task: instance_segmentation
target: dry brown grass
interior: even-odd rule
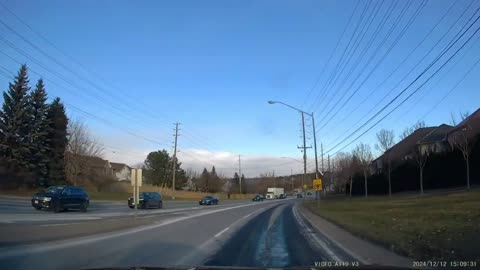
[[[314,202],[306,202],[305,206],[315,213],[358,235],[382,244],[396,251],[416,259],[429,260],[437,259],[444,260],[480,258],[480,190],[466,192],[461,192],[449,194],[437,194],[428,196],[388,197],[378,196],[366,198],[339,198],[322,201],[318,204]]]
[[[133,189],[129,182],[117,182],[112,185],[104,192],[99,192],[86,186],[87,190],[91,199],[96,200],[124,200],[133,194]],[[198,200],[207,195],[213,195],[222,200],[227,200],[227,194],[223,193],[210,193],[176,190],[175,195],[176,199],[183,200]],[[172,191],[170,188],[166,188],[150,185],[144,185],[140,188],[140,192],[160,192],[166,200],[171,199],[172,195]],[[30,197],[39,190],[0,190],[0,194],[5,195],[9,195],[25,197]],[[249,199],[253,198],[254,194],[231,194],[230,199],[234,200],[245,199]]]

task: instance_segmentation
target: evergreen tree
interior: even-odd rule
[[[67,133],[68,119],[65,112],[65,108],[59,97],[56,97],[48,107],[47,116],[49,127],[49,133],[48,138],[50,138],[48,145],[48,154],[50,158],[48,165],[48,176],[49,180],[47,184],[62,184],[66,182],[65,169],[65,161],[64,156],[68,142],[67,137]]]
[[[172,158],[169,155],[167,151],[164,149],[160,151],[156,151],[149,153],[144,163],[145,175],[146,178],[149,183],[158,186],[162,185],[166,185],[171,187],[172,171],[171,162]]]
[[[235,172],[233,177],[231,181],[232,181],[231,191],[235,192],[239,192],[240,188],[240,177],[238,173],[236,172]]]
[[[203,186],[204,191],[208,191],[209,189],[209,180],[210,176],[209,173],[206,168],[204,168],[200,178],[201,179],[201,183]]]
[[[40,79],[37,84],[34,91],[29,96],[29,101],[31,119],[30,130],[30,142],[31,154],[29,160],[29,166],[36,178],[37,184],[45,187],[48,179],[48,171],[47,167],[50,162],[51,154],[49,150],[50,146],[50,139],[49,135],[51,135],[49,120],[47,117],[48,110],[47,99],[47,94],[42,80]]]
[[[27,95],[29,90],[28,83],[27,65],[22,65],[13,83],[9,83],[9,89],[3,93],[4,101],[0,115],[0,137],[2,140],[0,143],[0,155],[4,157],[8,166],[15,169],[24,174],[30,172],[29,161],[31,151],[30,146],[30,126],[32,117],[29,107],[29,100]]]
[[[211,175],[213,177],[217,176],[216,175],[216,171],[215,166],[212,166]]]
[[[243,173],[241,176],[241,177],[242,193],[245,194],[247,193],[246,188],[246,179]]]

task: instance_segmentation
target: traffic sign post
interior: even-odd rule
[[[316,195],[316,200],[320,200],[320,192],[322,189],[322,180],[321,178],[317,178],[312,181],[312,185],[315,191]]]
[[[133,198],[135,210],[135,219],[137,216],[137,212],[139,200],[139,187],[142,186],[142,169],[131,169],[131,184],[133,188]]]

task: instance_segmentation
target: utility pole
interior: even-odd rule
[[[272,174],[274,182],[274,187],[276,188],[277,187],[276,184],[275,172],[273,169]]]
[[[329,175],[328,173],[329,184],[331,180],[331,175],[332,175],[331,171],[330,162],[330,153],[328,156],[328,169]],[[323,191],[324,191],[324,195],[326,195],[326,188],[324,188]]]
[[[306,165],[307,161],[306,148],[306,140],[305,129],[305,125],[304,112],[301,112],[302,117],[302,121],[303,139],[303,145],[301,148],[303,148],[303,152],[304,170],[304,174],[302,178],[302,189],[304,188],[306,177],[307,172]],[[299,148],[301,147],[297,147]]]
[[[239,186],[240,194],[242,194],[242,180],[241,165],[241,157],[242,156],[238,155],[239,172]]]
[[[317,180],[319,176],[318,174],[319,170],[318,169],[318,163],[317,150],[316,137],[316,133],[314,117],[314,113],[312,112],[311,116],[312,120],[313,130],[314,146],[315,158],[315,170],[316,168],[315,174]]]
[[[175,200],[175,186],[176,168],[176,158],[177,146],[178,130],[179,132],[178,126],[181,124],[177,122],[176,124],[175,122],[175,131],[174,138],[175,136],[174,145],[174,149],[172,162],[173,164],[173,170],[172,175],[173,173],[172,184],[172,199]]]
[[[293,174],[293,170],[291,167],[291,174],[290,179],[292,187],[292,191],[294,188],[294,181]]]
[[[321,166],[323,172],[324,170],[324,158],[323,147],[323,143],[321,143]]]

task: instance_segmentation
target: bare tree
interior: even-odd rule
[[[400,136],[400,140],[402,140],[410,135],[417,130],[417,129],[426,127],[426,125],[424,121],[417,121],[413,126],[406,128]]]
[[[470,188],[470,170],[469,163],[470,155],[472,150],[473,140],[468,140],[468,132],[473,129],[468,125],[466,125],[452,132],[448,139],[449,142],[452,148],[456,148],[461,151],[464,159],[466,163],[466,174],[467,190],[471,189]]]
[[[420,178],[420,190],[422,195],[424,194],[423,187],[423,171],[428,159],[430,153],[428,149],[428,147],[422,147],[422,145],[417,145],[417,147],[415,147],[414,153],[414,157],[416,161],[419,168]]]
[[[355,157],[359,162],[362,168],[364,176],[365,186],[365,197],[368,197],[368,184],[367,180],[370,166],[373,159],[371,148],[368,144],[361,143],[353,150],[353,154]]]
[[[388,182],[389,196],[391,196],[391,160],[390,155],[387,151],[395,144],[394,139],[394,132],[395,131],[391,130],[382,129],[376,134],[378,142],[375,146],[377,150],[379,150],[384,156],[384,158],[387,162],[387,174]]]
[[[70,121],[67,128],[68,136],[68,142],[65,157],[65,171],[67,180],[74,184],[78,184],[78,176],[82,173],[86,173],[87,167],[88,157],[102,157],[104,149],[102,144],[97,139],[93,137],[84,123],[77,120],[78,121]]]
[[[456,126],[457,125],[457,121],[453,113],[451,111],[450,116],[450,123],[452,126]]]
[[[335,162],[334,160],[336,170],[335,171],[337,181],[335,183],[337,188],[344,187],[345,187],[348,182],[351,181],[352,175],[353,177],[352,162],[353,158],[351,154],[349,153],[345,153],[341,152],[336,155],[336,157]]]
[[[471,114],[467,111],[463,112],[459,112],[459,116],[461,122],[462,121],[468,117]],[[450,113],[450,117],[451,117],[450,123],[452,126],[456,126],[458,123],[458,122],[454,114],[452,113]]]

